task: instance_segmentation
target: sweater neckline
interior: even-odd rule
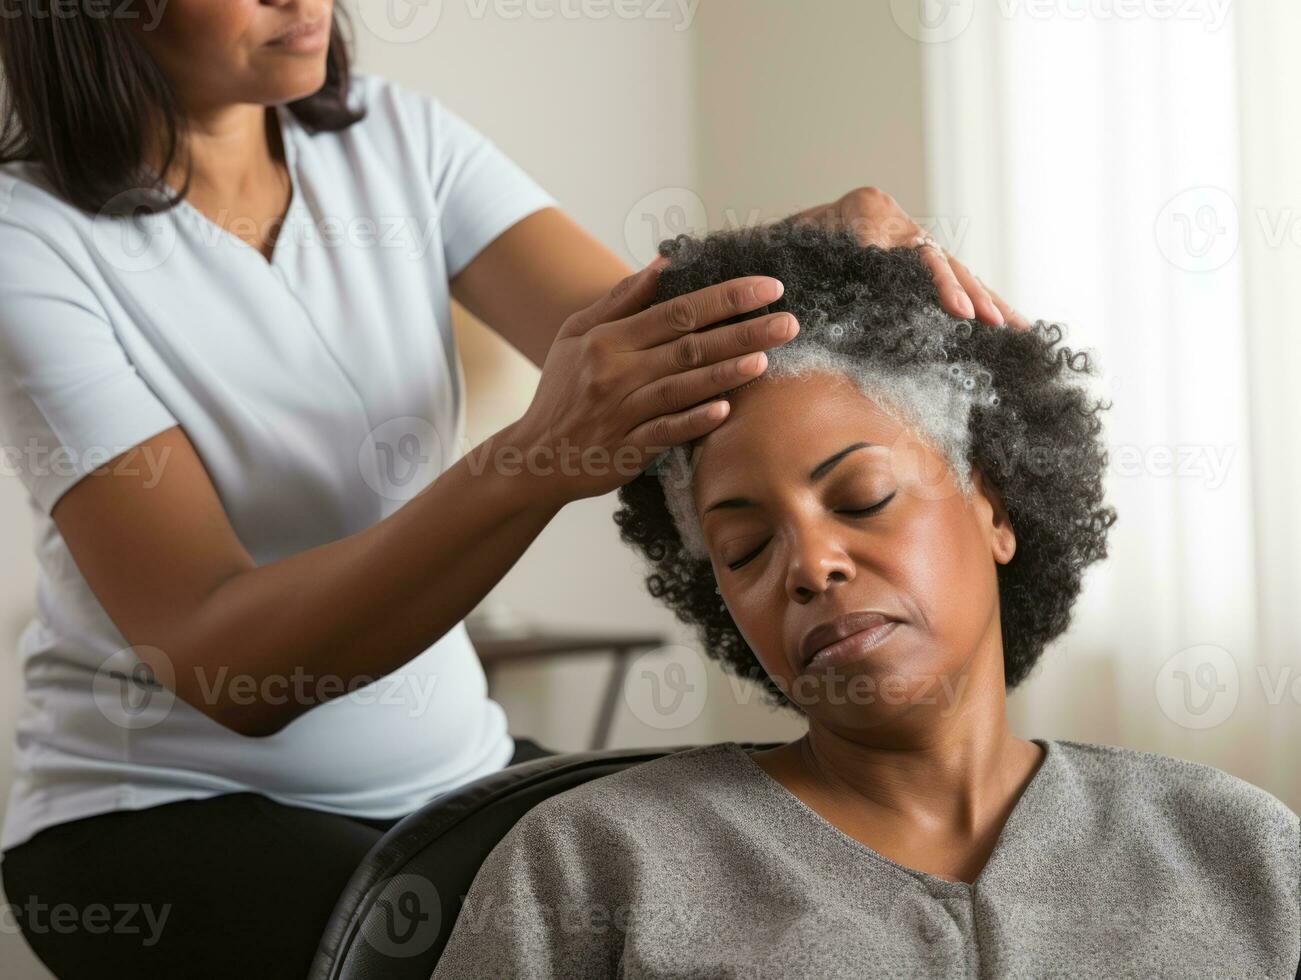
[[[1017,799],[1002,828],[988,859],[974,882],[956,881],[901,864],[887,857],[861,841],[847,834],[814,810],[783,784],[766,772],[744,747],[732,740],[723,745],[734,756],[739,756],[745,769],[752,774],[760,791],[802,822],[815,828],[814,832],[860,855],[919,881],[935,892],[970,897],[996,868],[1015,859],[1015,852],[1022,844],[1035,820],[1035,812],[1043,795],[1056,775],[1060,760],[1060,749],[1052,739],[1030,738],[1044,749],[1044,756]]]

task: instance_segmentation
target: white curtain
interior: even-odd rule
[[[945,242],[1028,315],[1066,323],[1069,347],[1092,350],[1101,366],[1098,395],[1108,398],[1109,499],[1119,512],[1107,558],[1089,573],[1071,631],[1048,652],[1039,671],[1011,699],[1017,733],[1121,744],[1207,762],[1254,782],[1301,810],[1301,520],[1301,401],[1293,390],[1301,324],[1301,162],[1295,53],[1301,46],[1301,14],[1292,3],[1180,0],[922,0],[914,8],[895,0],[896,20],[925,47],[930,198],[936,226],[960,230]]]

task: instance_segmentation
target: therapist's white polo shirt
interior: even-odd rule
[[[438,101],[371,76],[357,76],[350,100],[366,107],[366,119],[341,132],[311,133],[284,107],[276,108],[293,186],[292,203],[271,260],[186,204],[161,215],[137,219],[92,217],[57,198],[30,164],[0,166],[0,464],[29,490],[39,561],[37,607],[18,644],[25,686],[15,752],[15,775],[0,847],[16,846],[45,827],[94,814],[243,791],[331,812],[381,818],[407,813],[440,793],[502,767],[514,751],[503,712],[487,695],[484,672],[461,625],[396,672],[310,710],[270,738],[244,738],[207,718],[149,675],[86,585],[49,515],[62,494],[106,460],[177,424],[197,449],[239,538],[260,565],[357,533],[400,508],[463,451],[462,381],[449,315],[448,281],[508,226],[555,201],[491,141]],[[302,674],[260,693],[287,698],[344,681]],[[121,460],[148,475],[167,463],[136,451]],[[210,684],[254,683],[211,671]]]

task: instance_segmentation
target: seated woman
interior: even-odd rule
[[[798,316],[800,336],[769,354],[768,371],[730,394],[731,417],[688,450],[675,450],[620,491],[622,535],[651,562],[650,591],[700,630],[706,652],[808,722],[807,734],[783,747],[752,753],[733,741],[690,749],[586,783],[536,806],[501,840],[476,877],[433,978],[854,977],[1294,977],[1301,957],[1301,825],[1296,814],[1271,794],[1215,768],[1149,752],[1049,738],[1020,739],[1009,732],[1005,698],[1067,626],[1086,566],[1102,558],[1115,512],[1104,503],[1100,411],[1083,382],[1094,370],[1087,355],[1064,348],[1059,326],[998,329],[945,315],[917,252],[859,247],[850,236],[785,223],[666,242],[657,302],[744,274],[774,275],[786,285],[776,309]]]

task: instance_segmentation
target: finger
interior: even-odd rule
[[[780,313],[754,318],[708,331],[692,333],[654,349],[644,363],[630,366],[631,376],[644,385],[659,379],[679,375],[749,353],[769,349],[788,342],[798,334],[799,324],[791,313]]]
[[[976,315],[981,321],[994,326],[1002,326],[1005,322],[1001,312],[993,302],[988,292],[978,278],[955,257],[949,256],[949,261],[959,282],[969,297]]]
[[[646,456],[646,466],[657,456],[668,449],[701,437],[718,427],[730,412],[730,403],[725,400],[716,400],[681,412],[657,417],[639,425],[628,434],[627,443],[641,450]]]
[[[643,350],[667,343],[699,329],[757,309],[777,300],[785,290],[780,280],[766,276],[748,276],[734,279],[680,295],[615,322],[610,322],[601,327],[616,350]]]
[[[919,249],[920,256],[931,271],[943,309],[951,315],[961,318],[969,319],[975,316],[975,310],[965,290],[959,282],[948,260],[947,256],[937,245],[926,245]]]
[[[663,256],[657,256],[646,267],[624,278],[594,303],[570,316],[562,326],[560,334],[564,336],[582,335],[599,325],[620,319],[647,307],[653,298],[659,272],[669,261]]]
[[[766,354],[759,351],[660,379],[636,390],[625,399],[624,406],[634,417],[643,420],[680,411],[704,402],[756,378],[766,369],[768,362]]]
[[[1001,312],[1006,323],[1017,329],[1025,330],[1030,328],[1030,321],[1024,316],[1014,309],[995,292],[986,288],[992,300]]]

